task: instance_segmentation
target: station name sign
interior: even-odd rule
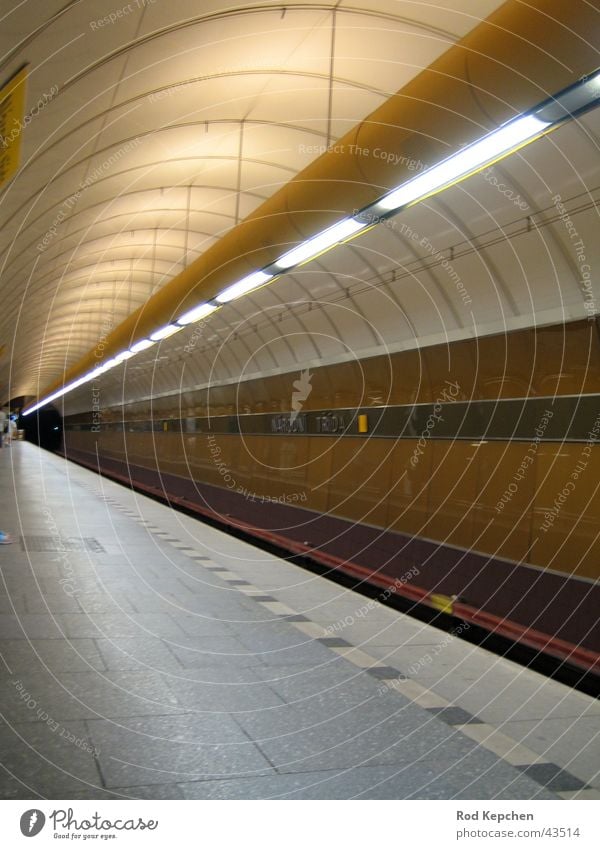
[[[327,434],[335,434],[346,430],[347,426],[346,416],[339,413],[320,413],[318,414],[299,414],[294,416],[290,414],[279,414],[271,417],[270,426],[270,432],[278,434],[304,434],[308,433]]]
[[[290,414],[282,414],[271,417],[271,433],[281,433],[285,434],[292,433],[307,433],[307,426],[306,415],[301,414],[294,417]]]

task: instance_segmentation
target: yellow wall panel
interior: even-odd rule
[[[333,446],[337,441],[335,437],[323,436],[309,440],[309,455],[306,482],[310,508],[323,513],[328,510],[328,495],[333,465]]]
[[[474,449],[477,453],[478,479],[476,498],[473,510],[473,546],[480,550],[518,561],[527,557],[531,538],[531,519],[536,483],[536,451],[529,450],[529,443],[517,442],[499,442],[489,441]]]
[[[531,562],[557,570],[588,577],[598,577],[598,559],[600,524],[600,446],[591,446],[585,443],[573,443],[564,445],[552,444],[540,451],[537,470],[538,474],[536,502],[532,525],[533,544]]]
[[[411,350],[392,355],[394,374],[392,389],[389,403],[398,405],[416,403],[428,403],[431,399],[431,389],[427,367],[427,363],[422,350]],[[387,358],[384,362],[387,368]],[[383,358],[378,358],[380,362]]]
[[[428,488],[431,473],[432,451],[425,450],[421,455],[417,453],[417,440],[392,440],[393,448],[391,459],[391,473],[387,515],[387,524],[390,529],[407,534],[422,535],[427,518]]]
[[[451,345],[440,345],[424,349],[423,354],[425,359],[429,385],[429,396],[428,400],[432,403],[444,398],[444,391],[448,391],[448,382],[458,384],[457,400],[467,400],[477,395],[477,372],[472,339],[464,342],[458,342]]]
[[[390,481],[390,457],[394,444],[389,440],[344,438],[338,440],[333,449],[333,467],[335,471],[329,489],[328,508],[331,513],[369,524],[384,526],[387,518],[387,497]]]
[[[532,372],[536,348],[535,331],[526,330],[521,332],[480,338],[473,341],[477,360],[478,376],[478,396],[482,398],[511,398],[526,397],[532,394],[537,394],[532,386]]]
[[[477,466],[476,457],[477,449],[467,441],[432,440],[427,445],[427,451],[432,451],[432,460],[428,490],[428,519],[422,535],[450,544],[469,548],[473,542],[473,517],[472,508],[477,492]]]
[[[537,353],[534,374],[534,379],[539,395],[570,394],[600,392],[600,350],[598,330],[594,322],[585,321],[541,329],[537,335]]]

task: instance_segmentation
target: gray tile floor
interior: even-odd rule
[[[567,795],[593,798],[598,789],[600,711],[598,702],[469,645],[375,603],[364,613],[365,598],[31,446],[19,443],[0,451],[0,526],[26,542],[0,548],[0,739],[1,745],[0,798],[123,798],[158,799],[293,798],[552,799]],[[82,537],[97,541],[92,545],[76,545]],[[434,660],[422,664],[425,652]]]

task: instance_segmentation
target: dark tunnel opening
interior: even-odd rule
[[[61,415],[54,407],[50,406],[27,416],[19,416],[18,427],[24,430],[24,438],[40,447],[50,451],[56,451],[61,449],[63,433],[63,423]]]

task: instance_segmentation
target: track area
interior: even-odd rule
[[[594,696],[600,691],[599,656],[596,652],[516,622],[465,602],[460,596],[447,596],[435,588],[427,590],[419,586],[422,562],[428,563],[439,547],[416,539],[408,541],[351,523],[312,516],[304,510],[308,523],[295,522],[294,512],[276,503],[254,507],[254,502],[234,496],[221,497],[218,489],[178,476],[160,473],[118,459],[70,449],[61,455],[153,498],[249,542],[387,603],[442,628],[459,632],[462,637],[560,680]],[[597,634],[598,628],[594,599],[597,594],[593,581],[579,587],[579,595],[560,605],[556,604],[566,585],[563,577],[551,573],[545,577],[548,583],[554,582],[554,597],[540,591],[539,581],[527,576],[528,595],[535,596],[538,610],[547,617],[550,605],[561,607],[562,621],[554,620],[558,629],[575,625],[587,639]],[[396,568],[396,578],[387,573],[387,565],[401,551],[408,550],[409,558],[403,569]],[[475,556],[479,569],[487,569],[487,559]]]

